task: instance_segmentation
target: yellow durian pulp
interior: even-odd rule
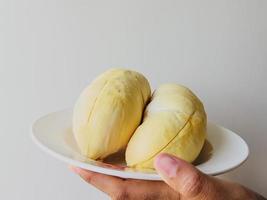
[[[190,162],[194,161],[202,149],[205,140],[206,132],[206,114],[203,106],[200,100],[187,88],[183,86],[175,84],[163,84],[153,93],[151,101],[146,108],[144,119],[131,138],[126,149],[126,161],[128,166],[139,168],[153,168],[153,160],[161,152],[169,153]]]
[[[73,130],[75,139],[82,154],[93,159],[102,159],[109,155],[114,153],[126,147],[127,144],[132,135],[140,123],[142,118],[143,111],[151,94],[150,86],[146,78],[141,74],[137,72],[123,69],[112,69],[105,72],[98,77],[87,87],[84,90],[79,97],[74,107],[73,114]]]

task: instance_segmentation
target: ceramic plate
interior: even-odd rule
[[[72,125],[71,121],[72,117],[72,110],[65,110],[48,114],[40,118],[33,123],[32,130],[32,137],[34,142],[44,151],[52,156],[69,164],[96,172],[116,176],[123,178],[127,178],[147,180],[161,180],[160,176],[153,170],[149,169],[138,170],[126,166],[124,158],[124,152],[119,152],[116,154],[112,155],[103,161],[96,161],[88,158],[81,155],[76,145],[72,132]],[[242,164],[248,156],[249,152],[248,147],[244,140],[235,133],[214,123],[208,122],[207,139],[201,152],[194,164],[198,169],[207,174],[212,175],[222,174],[235,168]]]

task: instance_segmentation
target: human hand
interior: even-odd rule
[[[79,168],[71,167],[71,170],[81,176],[86,181],[105,193],[115,200],[122,200],[126,199],[135,200],[165,199],[172,200],[170,199],[183,200],[264,200],[265,198],[238,184],[219,179],[203,174],[192,165],[182,160],[168,154],[160,154],[155,160],[154,164],[155,168],[164,181],[148,181],[128,179],[124,179],[93,172]]]

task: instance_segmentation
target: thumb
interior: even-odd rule
[[[210,177],[202,173],[198,170],[192,165],[183,160],[171,155],[163,153],[156,157],[155,162],[154,160],[154,165],[157,171],[164,181],[177,192],[181,194],[182,196],[192,198],[207,199],[208,196],[209,198],[214,195],[210,194],[210,191],[216,191],[211,188],[214,187],[213,181],[215,181]]]

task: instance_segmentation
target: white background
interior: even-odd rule
[[[243,166],[223,176],[229,179],[239,182],[267,196],[267,161],[266,157],[267,127],[267,1],[225,0],[180,1],[176,0],[131,0],[105,0],[0,0],[0,199],[12,200],[60,200],[107,199],[107,196],[86,184],[68,170],[66,165],[43,153],[33,144],[29,137],[31,123],[38,117],[46,113],[72,106],[81,90],[97,75],[112,66],[122,66],[138,70],[146,75],[154,88],[164,82],[175,82],[187,85],[198,94],[205,104],[209,119],[225,126],[237,132],[248,142],[251,152],[249,159]]]

